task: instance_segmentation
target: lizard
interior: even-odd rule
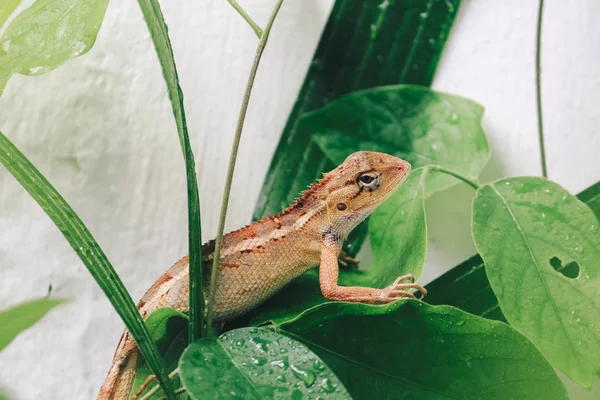
[[[349,155],[341,165],[327,173],[307,190],[290,206],[281,212],[224,235],[218,268],[218,277],[214,308],[214,322],[223,323],[248,312],[272,296],[296,278],[311,268],[319,266],[319,285],[323,296],[330,301],[356,302],[374,304],[386,304],[401,298],[416,298],[409,289],[417,289],[424,297],[427,291],[415,282],[411,274],[399,277],[385,289],[338,286],[339,263],[338,259],[342,254],[343,241],[353,229],[396,191],[406,179],[411,169],[409,162],[385,153],[362,151]],[[188,312],[188,273],[189,261],[187,255],[169,268],[142,297],[137,306],[144,320],[153,311],[162,307],[170,307],[182,312]],[[126,329],[118,344],[111,367],[98,395],[97,400],[128,399],[133,382],[138,354],[137,345]],[[203,245],[203,280],[209,282],[215,244],[214,240]],[[203,295],[208,300],[208,288]]]

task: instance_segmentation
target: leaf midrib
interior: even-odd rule
[[[560,311],[551,294],[545,278],[542,274],[541,268],[534,254],[521,226],[505,198],[502,195],[495,186],[493,183],[489,185],[496,193],[505,206],[508,212],[518,229],[517,229],[527,248],[529,254],[534,264],[535,268],[547,294],[547,296],[552,306],[554,313],[559,321],[562,330],[572,352],[576,354],[580,354],[575,349],[573,343],[572,343],[568,334],[562,317],[559,311]]]

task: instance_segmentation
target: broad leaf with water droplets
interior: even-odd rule
[[[595,372],[600,368],[600,234],[597,218],[587,205],[558,185],[543,178],[521,177],[501,180],[479,188],[473,206],[473,238],[485,265],[487,274],[502,311],[509,322],[532,340],[552,364],[582,386],[590,388]]]
[[[567,399],[566,392],[556,373],[533,344],[517,331],[504,323],[483,319],[449,306],[433,306],[414,300],[404,300],[385,306],[374,306],[352,303],[326,304],[308,311],[295,320],[279,325],[279,331],[304,343],[324,360],[345,386],[353,399],[499,399]]]
[[[39,75],[54,69],[71,59],[86,53],[94,44],[108,4],[108,0],[37,0],[33,5],[22,12],[12,21],[0,39],[0,96],[11,75],[15,73],[26,75]]]
[[[323,361],[304,345],[286,336],[263,329],[253,328],[243,328],[227,332],[218,338],[205,338],[192,343],[182,355],[179,365],[182,384],[192,399],[318,399],[348,399],[349,395],[344,387]]]

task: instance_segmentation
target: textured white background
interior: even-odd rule
[[[136,300],[160,273],[186,252],[186,216],[184,170],[175,128],[159,66],[140,11],[135,1],[112,1],[92,52],[38,78],[14,76],[0,100],[0,128],[42,171],[83,218]],[[6,171],[0,168],[0,309],[45,294],[52,283],[54,296],[72,298],[71,304],[55,309],[36,326],[19,336],[0,356],[0,385],[17,399],[92,399],[105,376],[123,324],[51,221]],[[534,54],[537,0],[464,0],[437,73],[433,88],[470,97],[486,106],[484,126],[494,155],[482,178],[486,180],[511,175],[539,175],[540,167],[535,115]],[[192,1],[162,1],[186,98],[185,103],[200,181],[204,239],[214,236],[230,144],[242,93],[256,43],[254,34],[223,0]],[[594,0],[546,1],[543,52],[543,84],[549,177],[576,193],[600,179],[598,105],[600,101],[599,53],[600,29],[595,17],[600,13],[600,3]],[[243,138],[227,225],[230,230],[248,222],[278,138],[305,74],[333,0],[287,0],[282,9],[260,69]],[[458,186],[428,200],[429,248],[424,283],[475,253],[469,229],[471,189]],[[248,12],[264,26],[273,0],[244,0]],[[572,387],[573,398],[598,398],[600,383],[596,382],[594,395]]]

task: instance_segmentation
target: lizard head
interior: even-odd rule
[[[351,154],[339,167],[326,174],[328,186],[327,203],[327,213],[328,219],[333,228],[342,235],[346,235],[395,192],[405,180],[411,169],[411,165],[406,161],[388,154],[376,152],[362,151]]]

